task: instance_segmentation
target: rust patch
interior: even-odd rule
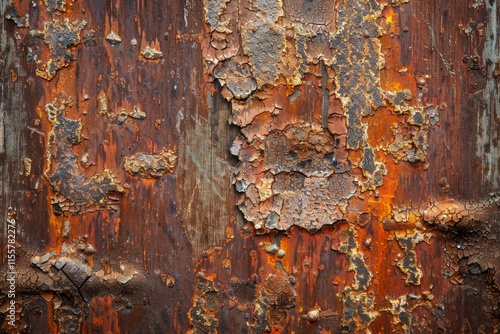
[[[282,331],[287,323],[288,311],[295,307],[296,299],[296,293],[293,278],[283,276],[269,275],[268,277],[259,288],[259,295],[254,306],[254,324],[248,324],[249,333],[257,333]]]
[[[137,175],[143,178],[161,178],[164,173],[172,173],[177,162],[177,157],[173,151],[163,148],[159,154],[154,154],[138,153],[132,156],[125,158],[124,169],[132,175],[137,176]]]
[[[217,80],[224,88],[221,93],[232,105],[230,122],[239,126],[244,137],[236,139],[231,150],[241,161],[236,167],[234,181],[237,191],[244,193],[238,205],[246,220],[252,222],[258,230],[267,229],[285,230],[296,224],[313,232],[322,226],[342,220],[348,210],[349,199],[360,193],[381,187],[388,172],[385,163],[380,157],[380,151],[391,154],[396,161],[425,162],[428,145],[427,135],[439,120],[437,108],[429,106],[410,106],[411,93],[404,89],[392,91],[382,89],[380,72],[384,65],[380,39],[383,33],[379,21],[386,5],[371,1],[340,1],[334,5],[319,1],[297,4],[292,1],[275,1],[255,0],[236,5],[229,1],[204,0],[205,20],[210,29],[211,41],[203,51],[210,80]],[[377,113],[380,108],[399,115],[404,126],[394,125],[394,140],[372,147],[368,123],[364,119]],[[304,99],[315,110],[305,111],[311,115],[307,121],[296,109]],[[277,101],[273,95],[287,93],[290,101]]]
[[[138,271],[126,265],[120,265],[121,271],[115,271],[108,265],[102,265],[100,269],[95,269],[92,260],[92,255],[95,250],[93,246],[87,242],[83,236],[71,242],[64,242],[59,255],[54,251],[41,255],[31,257],[31,264],[36,270],[28,276],[37,280],[31,280],[34,290],[49,298],[52,303],[55,313],[55,320],[58,325],[59,333],[79,333],[88,308],[89,296],[96,293],[104,295],[114,290],[122,291],[124,285],[130,285],[130,282]]]
[[[25,14],[24,18],[20,16],[16,8],[12,6],[12,7],[7,8],[6,12],[5,13],[5,17],[6,19],[14,21],[14,22],[18,28],[28,28],[29,26],[29,14]]]
[[[367,329],[369,325],[379,314],[375,309],[375,296],[371,293],[360,291],[356,291],[349,288],[345,288],[344,291],[338,294],[338,298],[342,301],[343,305],[342,330],[346,331],[349,333],[363,333]]]
[[[55,194],[51,201],[54,213],[59,214],[66,212],[74,214],[80,214],[91,211],[107,209],[113,209],[119,200],[111,194],[123,191],[122,187],[116,182],[113,174],[107,169],[90,177],[86,177],[81,171],[77,162],[78,158],[72,151],[72,146],[80,143],[82,126],[81,121],[65,118],[66,108],[72,105],[72,99],[63,92],[55,97],[53,102],[45,106],[45,110],[52,128],[48,136],[47,151],[47,167],[44,173],[50,183]]]
[[[356,237],[356,233],[353,227],[351,226],[343,229],[339,232],[339,244],[338,251],[345,254],[349,262],[349,271],[355,271],[354,281],[352,284],[352,289],[363,291],[367,290],[373,276],[364,261],[364,254],[358,251],[359,247]]]
[[[79,22],[78,20],[70,23],[68,18],[65,18],[62,22],[57,18],[50,22],[45,22],[43,30],[34,30],[30,31],[30,35],[43,39],[45,44],[49,47],[49,58],[45,63],[41,60],[36,61],[37,66],[36,75],[49,81],[53,79],[57,71],[68,66],[73,59],[73,55],[69,47],[78,45],[80,42],[80,32],[87,25],[86,21]]]
[[[350,165],[345,159],[344,149],[329,132],[317,126],[306,124],[288,126],[284,131],[272,131],[264,140],[254,139],[249,146],[243,142],[241,150],[233,149],[233,153],[237,153],[241,162],[236,166],[235,179],[236,189],[244,194],[239,206],[248,221],[252,221],[258,229],[263,228],[285,230],[296,224],[311,231],[318,230],[321,226],[341,220],[346,209],[348,199],[354,195],[356,187],[348,173]]]

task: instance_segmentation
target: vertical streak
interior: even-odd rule
[[[476,155],[483,159],[483,166],[482,171],[483,185],[488,185],[488,188],[497,189],[499,186],[499,164],[500,154],[498,144],[499,139],[500,113],[500,100],[499,87],[496,80],[493,76],[493,72],[500,61],[499,33],[498,16],[498,0],[485,1],[488,12],[488,18],[486,35],[486,39],[483,52],[483,60],[486,71],[487,80],[483,95],[484,102],[486,107],[480,109],[478,116],[477,142]]]
[[[325,61],[321,60],[320,65],[321,74],[322,78],[322,89],[323,93],[322,102],[322,126],[325,130],[328,126],[328,122],[329,100],[329,92],[327,88],[326,87],[328,79],[328,77],[324,62]]]

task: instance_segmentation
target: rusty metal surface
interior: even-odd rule
[[[439,1],[344,0],[326,1],[273,0],[99,1],[47,0],[39,1],[1,1],[0,58],[1,83],[0,114],[0,204],[4,226],[2,233],[1,328],[8,333],[401,333],[497,333],[500,329],[500,206],[499,167],[500,95],[499,5],[497,0]],[[9,297],[9,228],[15,221],[15,298]],[[15,300],[15,311],[8,310],[11,300]]]

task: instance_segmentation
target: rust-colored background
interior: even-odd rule
[[[498,33],[500,10],[497,0],[443,0],[379,1],[381,14],[360,13],[380,29],[380,36],[371,36],[356,22],[343,21],[338,9],[365,3],[360,1],[229,1],[205,0],[166,1],[8,0],[1,1],[0,58],[1,81],[0,114],[0,206],[3,220],[14,218],[17,224],[16,271],[16,327],[7,324],[8,283],[2,279],[2,329],[8,333],[264,333],[440,333],[497,333],[500,329],[500,229],[499,198],[500,62]],[[275,230],[253,224],[238,208],[245,199],[232,182],[243,158],[230,154],[237,136],[250,144],[249,134],[262,132],[259,121],[281,131],[288,124],[316,124],[326,132],[325,117],[338,117],[344,125],[346,114],[334,92],[342,84],[340,59],[331,63],[335,48],[351,48],[350,40],[340,40],[340,46],[324,42],[316,60],[305,64],[296,82],[285,75],[298,58],[292,36],[273,83],[257,78],[255,88],[248,77],[257,77],[250,42],[245,45],[243,22],[253,20],[250,7],[272,16],[276,3],[284,8],[283,18],[271,24],[281,28],[291,18],[300,24],[333,34],[342,29],[380,43],[380,52],[366,54],[362,60],[350,59],[348,63],[382,61],[377,83],[360,74],[361,85],[345,94],[351,96],[372,85],[386,92],[409,90],[408,106],[434,108],[440,121],[426,125],[426,157],[413,162],[387,150],[390,143],[399,141],[393,131],[396,125],[411,137],[410,112],[396,112],[396,101],[374,109],[360,120],[368,126],[368,146],[386,167],[383,183],[363,192],[359,186],[341,218],[310,230],[296,226]],[[248,99],[235,96],[213,72],[217,62],[233,58],[254,67],[240,84],[250,91]],[[352,177],[369,182],[361,149],[343,145],[337,152],[348,152]],[[235,104],[244,105],[245,111],[276,106],[280,114],[258,113],[249,126],[238,126],[234,116]],[[163,164],[159,174],[149,175],[146,168],[135,173],[126,170],[126,161],[140,153],[139,162],[149,159],[151,170]],[[207,13],[215,8],[232,32],[215,31]],[[329,109],[322,106],[325,89],[331,91]],[[6,223],[0,238],[3,251],[7,249]],[[161,56],[142,54],[147,46],[162,52]],[[66,112],[51,120],[48,113],[51,108]],[[134,108],[147,114],[145,118],[130,115]],[[62,91],[74,102],[64,107]],[[325,25],[315,22],[324,16],[333,19]],[[7,259],[3,255],[2,278],[7,271]],[[122,40],[106,39],[111,30]],[[308,219],[316,214],[313,210],[298,217]],[[101,91],[107,96],[105,105],[98,99]],[[86,198],[79,202],[72,189]],[[103,181],[106,172],[115,178]]]

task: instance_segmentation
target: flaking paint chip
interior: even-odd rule
[[[121,43],[122,41],[122,40],[119,35],[118,35],[113,31],[111,31],[106,37],[106,39],[109,43],[113,45],[117,45]]]

